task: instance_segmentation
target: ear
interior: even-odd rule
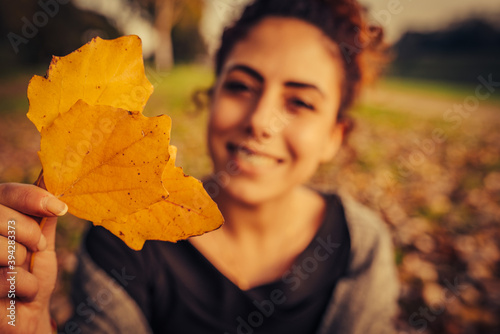
[[[204,95],[205,99],[206,97],[206,102],[205,102],[209,109],[211,108],[214,100],[214,96],[217,82],[216,84],[215,82],[212,86],[205,90],[197,91],[195,97],[195,103],[196,105],[200,105],[203,103],[199,95]]]
[[[341,146],[343,141],[346,128],[346,124],[343,122],[337,122],[333,128],[330,134],[327,139],[327,142],[325,143],[324,150],[320,162],[325,163],[331,161],[335,156],[339,150]]]

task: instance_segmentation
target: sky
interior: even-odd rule
[[[498,22],[500,19],[500,0],[360,0],[360,2],[369,8],[371,18],[381,23],[385,30],[388,40],[392,42],[396,40],[405,32],[409,30],[424,31],[434,30],[446,27],[451,23],[473,16],[488,16],[496,14]]]
[[[126,0],[108,0],[104,1],[100,0],[72,0],[73,4],[84,10],[94,11],[103,15],[110,20],[114,22],[115,26],[125,35],[133,34],[137,35],[141,38],[144,58],[152,55],[154,52],[158,37],[151,23],[146,16],[145,13],[141,13],[137,8],[131,8]]]
[[[407,30],[420,31],[429,31],[443,28],[454,22],[473,16],[492,16],[496,14],[497,22],[500,22],[500,0],[358,0],[369,9],[369,20],[377,23],[384,28],[388,42],[396,42]],[[242,4],[249,0],[207,0],[205,6],[206,15],[202,23],[201,31],[209,41],[209,49],[216,49],[215,44],[225,22],[230,21],[232,17],[237,17]]]
[[[446,27],[451,23],[472,16],[491,16],[496,14],[496,21],[500,23],[500,0],[358,0],[369,9],[369,19],[384,28],[386,37],[389,42],[397,41],[407,30],[422,31],[434,30]],[[113,19],[120,30],[125,34],[138,34],[143,41],[143,49],[146,56],[150,55],[154,50],[157,41],[157,37],[149,21],[137,10],[126,6],[126,0],[72,0],[76,5],[84,9],[95,10]],[[201,31],[209,45],[209,50],[215,50],[224,24],[238,16],[244,4],[250,0],[205,0],[205,16],[201,23]]]

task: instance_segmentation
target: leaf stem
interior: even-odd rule
[[[33,271],[35,257],[36,253],[32,253],[30,261],[29,270],[30,273],[34,272]],[[43,170],[42,168],[37,179],[34,184],[35,185],[39,187],[42,181],[43,177]],[[39,224],[40,226],[40,228],[43,232],[43,228],[47,220],[47,217],[43,217],[40,222]]]
[[[43,168],[42,168],[37,179],[34,184],[35,185],[39,187],[40,187],[41,182],[43,178]]]

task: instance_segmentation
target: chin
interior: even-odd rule
[[[241,179],[237,177],[231,178],[226,187],[221,188],[222,197],[249,206],[256,206],[267,203],[290,192],[287,191],[282,191],[272,185],[264,184],[250,180]]]

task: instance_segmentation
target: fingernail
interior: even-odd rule
[[[37,249],[38,251],[42,251],[46,249],[47,247],[47,243],[46,239],[43,234],[42,234],[39,241],[37,245]]]
[[[47,196],[49,197],[45,197],[42,201],[42,207],[44,203],[45,209],[54,214],[54,215],[61,216],[65,214],[68,210],[68,209],[67,205],[63,202],[54,197],[53,197]]]

